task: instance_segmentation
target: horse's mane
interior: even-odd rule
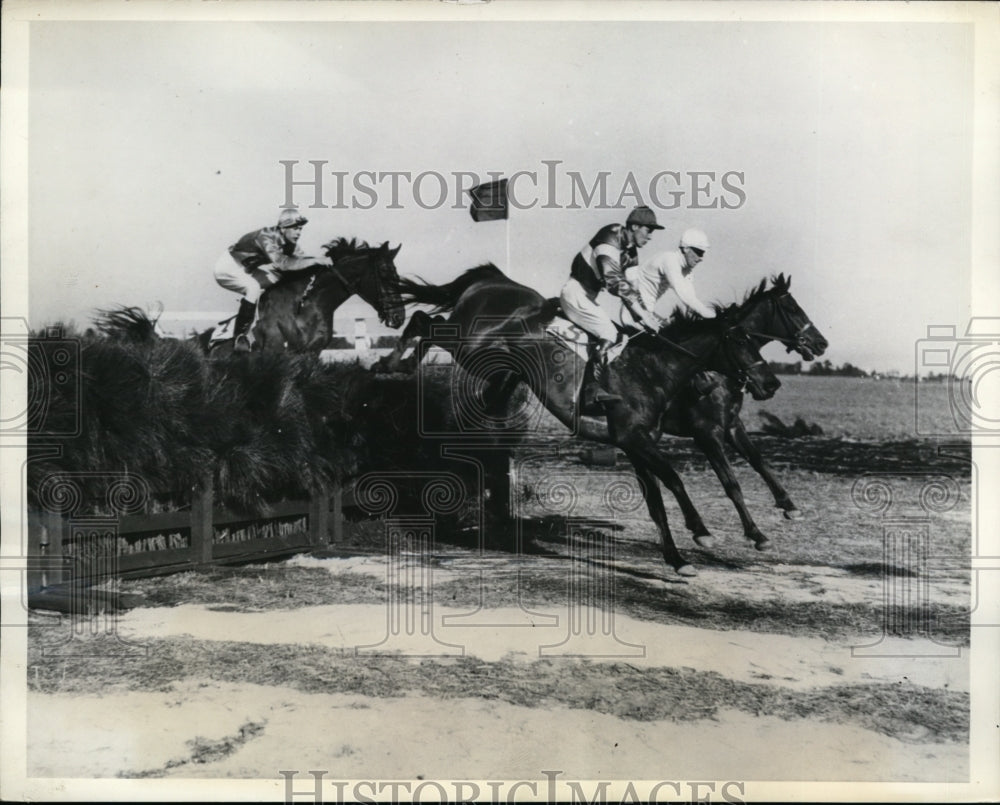
[[[752,287],[745,293],[741,302],[728,305],[717,303],[711,305],[717,318],[726,318],[764,294],[770,292],[787,293],[790,286],[790,278],[780,273],[770,278],[770,287],[768,283],[768,278],[763,278],[757,285]],[[677,308],[663,328],[664,336],[677,338],[697,332],[705,323],[715,321],[703,317],[687,308]]]
[[[771,286],[769,288],[767,278],[762,279],[758,285],[753,287],[747,291],[742,300],[741,305],[745,304],[768,292],[773,291],[780,293],[787,293],[790,286],[791,277],[787,277],[782,273],[770,277]]]
[[[322,246],[330,258],[337,259],[342,259],[346,257],[357,256],[373,249],[366,241],[355,238],[337,237]]]

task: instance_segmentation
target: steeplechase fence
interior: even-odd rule
[[[182,510],[151,514],[137,513],[145,491],[133,475],[108,473],[101,515],[89,513],[87,504],[93,502],[74,489],[71,475],[40,496],[40,506],[28,510],[28,552],[33,561],[28,571],[29,594],[58,585],[96,583],[109,578],[132,578],[158,575],[222,564],[262,560],[336,546],[343,541],[344,489],[340,486],[314,488],[310,499],[273,503],[264,516],[254,516],[215,506],[212,479],[208,473],[190,492],[190,507]]]

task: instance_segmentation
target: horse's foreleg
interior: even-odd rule
[[[736,478],[723,446],[723,432],[721,428],[710,428],[706,429],[696,429],[693,435],[696,443],[705,454],[728,496],[733,503],[738,513],[747,539],[753,542],[757,550],[764,550],[769,544],[768,538],[762,533],[753,520],[746,506],[740,485]]]
[[[782,509],[785,517],[789,519],[801,519],[801,513],[763,459],[757,447],[753,444],[745,430],[742,422],[737,416],[728,433],[730,441],[738,452],[745,458],[764,481],[774,497],[776,506]]]
[[[663,556],[666,562],[673,567],[680,576],[694,576],[698,573],[682,556],[675,545],[670,531],[666,512],[656,479],[650,470],[645,457],[648,453],[648,449],[626,450],[638,480],[651,518],[660,532]]]

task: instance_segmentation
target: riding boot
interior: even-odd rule
[[[250,328],[253,323],[256,311],[256,304],[250,302],[245,298],[240,301],[240,307],[234,323],[234,330],[235,336],[234,351],[241,352],[247,352],[251,351],[251,345],[248,335]]]
[[[609,351],[614,345],[614,341],[602,340],[592,346],[593,383],[588,385],[584,406],[590,408],[600,403],[621,398],[611,391],[608,384],[609,379],[608,358]]]

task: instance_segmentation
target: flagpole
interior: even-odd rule
[[[511,278],[515,278],[511,259],[510,246],[510,219],[509,214],[505,219],[506,258],[507,272]]]

